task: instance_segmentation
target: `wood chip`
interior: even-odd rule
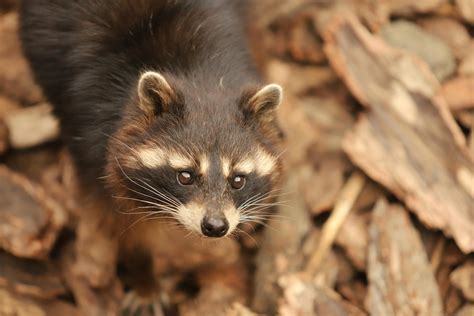
[[[327,85],[334,84],[338,79],[336,75],[329,66],[324,66],[304,65],[288,62],[284,62],[271,58],[267,65],[266,70],[267,75],[271,80],[280,84],[285,87],[285,91],[294,95],[304,95],[310,92]]]
[[[368,290],[367,288],[367,284],[359,279],[355,279],[345,283],[339,284],[337,288],[338,292],[347,300],[352,304],[356,306],[361,310],[365,310],[365,302],[367,295]]]
[[[450,47],[452,51],[457,58],[461,58],[466,53],[464,52],[470,44],[470,36],[467,30],[463,24],[453,18],[443,17],[436,17],[424,18],[417,21],[426,31],[439,38],[446,44]]]
[[[57,269],[50,261],[39,261],[17,258],[2,251],[0,251],[0,280],[0,286],[7,287],[18,293],[44,299],[50,299],[66,293],[66,289],[64,287]]]
[[[282,200],[289,200],[291,204],[279,206],[276,214],[283,217],[270,220],[268,224],[271,228],[265,230],[259,252],[256,258],[256,270],[254,280],[255,290],[252,305],[252,309],[259,313],[263,313],[275,316],[276,312],[277,301],[280,293],[277,285],[277,281],[280,276],[286,273],[297,271],[300,269],[303,260],[301,251],[301,247],[311,228],[311,221],[302,196],[297,192],[301,192],[298,185],[300,179],[309,173],[304,169],[295,171],[287,181],[283,191],[289,193],[282,196]]]
[[[202,315],[219,316],[226,314],[230,306],[237,304],[243,304],[250,298],[245,295],[249,293],[247,272],[244,268],[241,263],[225,266],[216,265],[210,266],[197,272],[197,279],[200,290],[198,296],[185,303],[179,305],[179,315],[184,316],[198,316]],[[245,310],[241,309],[242,313]]]
[[[57,300],[37,300],[21,296],[7,289],[0,287],[0,315],[5,316],[61,316],[65,315],[70,316],[81,316],[78,309],[74,306],[63,301]]]
[[[442,81],[451,76],[456,71],[456,61],[452,49],[440,38],[429,33],[416,24],[406,20],[397,20],[384,26],[381,32],[382,37],[391,45],[398,48],[403,49],[417,56],[429,65],[431,70],[438,80]]]
[[[441,97],[442,97],[446,100],[447,104],[452,111],[457,111],[465,109],[474,108],[474,76],[467,76],[465,77],[457,77],[448,81],[443,84],[441,89],[439,92]]]
[[[364,214],[356,212],[351,212],[344,222],[335,240],[336,244],[343,248],[345,253],[354,266],[361,271],[366,271],[368,242],[368,229],[369,217]]]
[[[66,221],[67,216],[65,212],[55,201],[50,198],[40,186],[34,184],[24,177],[9,170],[6,167],[0,166],[0,208],[0,247],[15,255],[20,257],[39,258],[44,258],[50,251],[59,233]]]
[[[9,134],[9,143],[13,148],[20,149],[31,147],[57,139],[59,135],[59,126],[58,121],[52,113],[52,107],[48,104],[45,103],[35,106],[23,109],[10,113],[3,118],[7,126]]]
[[[474,301],[474,261],[472,258],[451,273],[450,278],[452,284],[462,291],[464,297],[470,301]]]
[[[470,316],[474,315],[474,304],[465,304],[460,310],[456,312],[455,316]]]
[[[227,311],[229,310],[229,306],[231,306],[235,303],[243,303],[241,299],[232,288],[219,283],[216,283],[205,287],[200,291],[197,297],[189,302],[179,306],[179,315],[184,316],[199,316],[203,315],[216,316],[226,315]]]
[[[329,157],[322,157],[321,160],[316,162],[312,171],[313,173],[312,177],[309,177],[302,186],[303,187],[305,199],[312,213],[316,215],[333,208],[339,193],[344,183],[344,164],[340,158],[331,156]]]
[[[372,315],[423,315],[430,316],[443,315],[442,302],[435,279],[430,267],[426,253],[418,233],[412,224],[406,211],[400,205],[389,205],[384,200],[380,200],[374,209],[372,223],[370,229],[370,236],[368,266],[369,292],[368,299],[368,309]]]
[[[341,263],[340,254],[336,253],[335,249],[330,249],[327,254],[325,260],[321,264],[316,275],[307,275],[307,277],[312,278],[313,284],[324,288],[334,289],[339,277],[343,278],[347,278],[351,276],[344,276],[343,274],[351,273],[351,271],[347,271],[347,267],[344,267],[344,262]],[[317,247],[318,247],[321,236],[321,230],[317,228],[311,231],[305,241],[301,250],[305,263],[311,256]],[[299,257],[297,261],[301,261]],[[346,269],[346,271],[342,271],[342,269]]]
[[[356,170],[351,176],[342,189],[331,215],[324,225],[321,234],[318,246],[308,261],[305,271],[308,275],[314,275],[318,270],[329,249],[330,249],[337,235],[341,226],[352,208],[355,201],[363,188],[365,181],[365,176]]]
[[[4,315],[9,316],[9,315],[22,316],[47,316],[44,310],[37,304],[33,300],[27,299],[8,291],[5,289],[0,287],[0,315]]]
[[[278,315],[285,316],[302,315],[309,316],[328,315],[341,316],[350,315],[357,316],[366,314],[353,305],[348,302],[343,300],[338,294],[328,289],[317,287],[311,282],[307,281],[299,275],[285,275],[280,278],[279,284],[283,291],[283,298],[280,302],[278,311]]]
[[[75,263],[74,244],[67,244],[61,250],[61,254],[59,260],[60,271],[68,288],[73,292],[74,298],[82,315],[95,316],[116,316],[120,308],[120,303],[123,296],[123,291],[120,282],[115,278],[108,287],[93,289],[85,279],[79,276],[75,270]]]
[[[448,235],[453,237],[464,252],[474,251],[474,241],[472,233],[474,229],[474,186],[471,181],[474,177],[474,162],[468,157],[465,138],[448,110],[442,101],[434,96],[439,85],[424,63],[410,54],[391,48],[378,38],[369,34],[365,28],[353,17],[341,17],[333,22],[329,32],[325,36],[326,42],[326,51],[333,66],[360,102],[372,110],[361,117],[353,132],[346,137],[343,145],[351,160],[375,180],[383,184],[408,205],[424,223],[431,227],[441,229]]]
[[[225,316],[258,316],[241,304],[239,303],[234,303],[231,308],[231,309],[226,312]]]
[[[472,24],[474,24],[474,1],[470,0],[456,0],[455,2],[459,11],[460,12],[462,17],[468,22]]]
[[[326,58],[322,48],[322,43],[315,30],[311,15],[307,10],[303,10],[302,14],[292,15],[276,21],[272,25],[272,30],[276,33],[282,33],[276,35],[282,40],[278,41],[273,41],[276,45],[283,44],[280,51],[280,57],[286,58],[288,57],[297,62],[308,64],[314,64],[323,63]],[[271,50],[278,53],[278,49],[273,49]]]
[[[451,286],[448,290],[444,296],[444,299],[445,315],[454,315],[457,310],[461,307],[464,302],[464,299],[462,293],[457,289]]]
[[[414,13],[426,13],[434,10],[442,4],[448,1],[444,0],[424,0],[420,1],[402,0],[390,0],[386,1],[390,4],[390,8],[391,13],[396,14],[401,14],[410,15]]]

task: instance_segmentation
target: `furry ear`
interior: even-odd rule
[[[259,120],[263,120],[265,121],[274,119],[275,111],[280,104],[282,100],[283,95],[283,91],[281,87],[277,84],[270,84],[265,86],[252,96],[249,99],[244,106],[245,110],[251,113],[255,117]]]
[[[138,85],[138,94],[139,102],[138,106],[149,116],[158,115],[168,110],[175,97],[175,92],[164,77],[159,72],[148,71],[141,75]]]

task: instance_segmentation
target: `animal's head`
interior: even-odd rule
[[[172,218],[189,230],[208,237],[223,237],[233,232],[239,223],[258,220],[264,217],[261,213],[280,175],[279,148],[280,132],[276,123],[276,109],[281,102],[282,90],[277,84],[255,87],[251,87],[232,92],[225,89],[202,91],[184,81],[154,72],[146,72],[140,77],[125,120],[110,142],[108,170],[113,175],[114,187],[121,187],[120,194],[124,200],[137,202],[135,211],[150,211],[149,216]]]

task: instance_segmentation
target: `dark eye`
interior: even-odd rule
[[[236,190],[240,190],[241,189],[245,186],[246,182],[246,180],[244,176],[236,176],[230,179],[230,181],[231,187]]]
[[[177,173],[177,179],[178,183],[184,186],[191,185],[194,183],[194,179],[193,175],[190,172],[184,171]]]

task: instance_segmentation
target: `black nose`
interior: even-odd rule
[[[205,216],[201,223],[201,228],[202,232],[205,236],[212,237],[220,237],[224,236],[227,232],[229,228],[229,225],[227,219],[220,217],[209,217]]]

